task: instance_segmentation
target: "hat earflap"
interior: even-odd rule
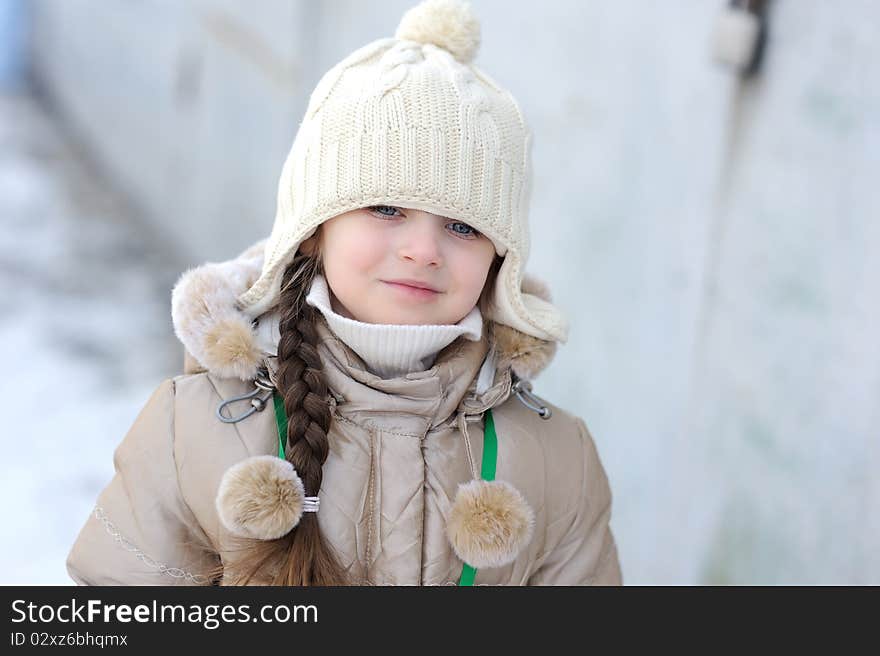
[[[273,455],[259,455],[250,457],[230,467],[222,476],[215,502],[220,520],[227,530],[240,537],[268,540],[280,538],[292,530],[299,522],[307,504],[303,482],[290,462]]]

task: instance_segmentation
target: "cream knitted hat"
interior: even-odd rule
[[[418,209],[466,222],[490,238],[504,260],[498,274],[493,304],[487,318],[543,340],[566,341],[568,328],[566,319],[552,303],[522,290],[524,267],[529,251],[528,213],[531,188],[531,135],[514,98],[471,63],[480,44],[480,28],[467,3],[457,0],[426,0],[404,14],[394,38],[381,38],[359,49],[324,74],[313,93],[280,176],[276,218],[265,248],[262,275],[237,299],[242,312],[257,317],[277,302],[282,274],[301,244],[324,221],[351,210],[383,203]]]

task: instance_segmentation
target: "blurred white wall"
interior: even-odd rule
[[[880,6],[870,1],[773,0],[770,13],[770,35],[761,75],[745,84],[711,61],[710,37],[722,0],[510,3],[499,0],[474,0],[484,38],[476,63],[515,94],[535,132],[531,270],[546,279],[572,320],[571,339],[536,384],[537,393],[583,416],[595,437],[614,489],[614,527],[626,583],[880,583],[880,234],[880,19]],[[229,257],[269,232],[274,214],[276,182],[309,95],[322,73],[359,45],[392,33],[409,2],[212,1],[68,2],[34,1],[34,72],[42,90],[116,180],[146,211],[160,231],[181,241],[194,261]]]
[[[165,236],[175,240],[194,258],[226,259],[267,231],[274,215],[276,181],[310,93],[314,3],[278,1],[250,3],[227,0],[112,2],[38,0],[33,6],[33,65],[38,88],[57,105],[108,172],[146,212]]]

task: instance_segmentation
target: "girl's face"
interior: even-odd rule
[[[424,211],[394,206],[375,206],[346,212],[323,223],[317,236],[334,312],[367,323],[402,324],[455,324],[470,312],[477,303],[495,255],[495,249],[491,240],[464,223]]]

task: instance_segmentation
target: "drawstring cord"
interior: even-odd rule
[[[221,402],[216,409],[216,415],[219,420],[225,423],[237,423],[257,412],[262,411],[268,404],[277,389],[272,371],[265,367],[258,369],[257,377],[252,381],[256,388],[251,392],[230,398]],[[244,400],[250,400],[251,408],[237,416],[226,416],[222,412],[229,404]],[[331,415],[335,413],[338,401],[332,390],[328,395],[328,399]]]
[[[543,419],[548,420],[552,415],[552,411],[545,405],[543,400],[532,393],[532,387],[529,381],[522,379],[517,379],[512,386],[511,389],[525,406],[534,411]]]
[[[458,415],[458,427],[464,438],[466,448],[466,452],[473,479],[479,477],[476,469],[467,426],[467,414],[461,411]]]
[[[256,412],[262,411],[272,397],[275,387],[266,368],[261,368],[258,372],[257,376],[253,381],[255,388],[252,392],[234,397],[221,402],[217,407],[216,414],[219,420],[225,423],[236,423],[250,416]],[[223,409],[230,404],[244,400],[250,400],[251,408],[238,416],[227,416],[223,414]]]

